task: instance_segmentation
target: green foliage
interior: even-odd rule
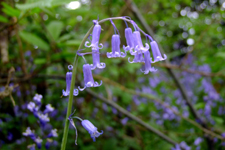
[[[20,31],[19,36],[20,34],[21,38],[30,44],[34,44],[32,45],[37,46],[46,51],[49,51],[50,49],[50,47],[48,43],[43,40],[43,39],[32,33],[31,33],[24,31]]]
[[[146,32],[144,26],[123,0],[112,0],[80,1],[80,7],[73,10],[66,7],[72,0],[28,0],[9,3],[2,2],[1,7],[0,22],[1,38],[7,39],[9,62],[2,64],[2,52],[0,56],[1,77],[0,88],[6,85],[8,68],[14,67],[16,71],[10,82],[20,86],[13,91],[12,95],[21,112],[29,114],[25,117],[13,115],[14,110],[7,107],[12,104],[9,97],[0,100],[0,122],[0,127],[4,137],[15,128],[19,130],[19,135],[15,141],[23,138],[22,134],[28,125],[39,132],[36,118],[26,109],[20,109],[31,100],[35,93],[43,94],[46,104],[51,103],[58,111],[51,119],[52,126],[59,130],[58,145],[50,149],[60,149],[68,97],[62,97],[62,89],[66,89],[65,75],[68,70],[67,66],[72,63],[79,46],[86,33],[93,24],[92,20],[96,20],[99,15],[99,20],[109,17],[122,16],[129,16]],[[168,57],[175,67],[174,71],[187,92],[190,99],[197,111],[204,111],[209,93],[203,91],[207,88],[202,85],[203,80],[209,80],[216,92],[220,94],[220,98],[214,101],[217,105],[211,104],[211,119],[215,122],[210,122],[205,114],[201,114],[208,122],[209,127],[214,129],[220,134],[225,131],[224,115],[217,114],[220,106],[225,108],[224,63],[225,54],[224,50],[225,42],[225,27],[224,23],[225,13],[222,7],[225,4],[218,1],[214,4],[201,9],[202,2],[187,0],[170,1],[160,0],[133,0],[147,24],[153,30],[154,38],[162,47]],[[104,82],[101,87],[91,89],[118,104],[134,115],[179,143],[184,141],[195,150],[194,140],[199,137],[206,137],[204,133],[198,128],[181,118],[169,120],[163,119],[165,109],[158,103],[149,98],[130,94],[113,84],[117,83],[123,87],[156,97],[172,107],[176,107],[178,112],[183,115],[189,111],[188,119],[196,121],[189,108],[182,105],[184,101],[176,85],[164,66],[164,61],[151,65],[159,70],[155,73],[143,74],[138,70],[145,65],[138,63],[132,64],[128,63],[128,56],[132,61],[134,56],[128,54],[126,58],[106,58],[106,52],[111,52],[111,36],[113,32],[109,21],[102,25],[100,42],[104,44],[104,48],[100,50],[101,62],[106,63],[106,68],[93,70],[92,74],[98,74],[100,78],[93,80],[100,82],[101,76],[108,79],[112,83]],[[172,145],[157,136],[131,119],[124,125],[120,121],[128,116],[116,111],[110,106],[103,107],[103,103],[85,91],[80,91],[79,96],[74,97],[73,107],[76,111],[76,116],[91,120],[98,130],[103,130],[104,134],[97,138],[94,144],[87,131],[83,129],[79,121],[75,121],[78,131],[78,146],[74,146],[75,133],[73,129],[69,129],[67,149],[93,150],[97,149],[110,150],[128,150],[132,149],[157,150],[171,149]],[[33,144],[31,139],[19,145],[14,141],[2,145],[0,133],[0,149],[4,150],[11,149],[27,149],[27,145]],[[83,79],[82,66],[86,62],[79,56],[75,88],[79,86],[83,87]],[[115,21],[116,26],[118,27],[121,39],[121,52],[126,44],[124,36],[125,23],[121,21]],[[206,74],[210,72],[198,67],[208,65],[213,73],[221,72],[219,76],[206,77],[198,74],[202,72]],[[183,60],[189,50],[194,59],[185,61],[181,68],[179,60]],[[84,55],[87,63],[92,63],[92,55]],[[198,18],[188,17],[190,12],[198,12]],[[195,86],[189,88],[184,81],[193,81]],[[201,149],[207,149],[207,142],[205,139],[201,144]],[[223,149],[220,139],[214,149]],[[190,38],[194,40],[194,45],[188,45],[187,41]],[[190,10],[189,14],[181,15],[181,10]],[[22,70],[22,57],[23,55],[26,72]],[[83,46],[84,52],[91,52],[91,48],[87,48]],[[160,116],[157,120],[152,116],[153,112]],[[160,80],[158,84],[152,85],[156,80]],[[146,38],[142,35],[143,45]],[[139,106],[134,100],[140,101]],[[198,80],[194,76],[199,76]]]

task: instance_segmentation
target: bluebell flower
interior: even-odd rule
[[[118,34],[114,34],[112,37],[111,45],[112,47],[112,52],[107,52],[107,56],[108,58],[119,57],[125,57],[126,56],[126,52],[124,53],[120,51],[120,36]]]
[[[125,53],[121,52],[120,49],[120,39],[119,32],[112,20],[110,20],[112,25],[113,25],[115,33],[112,37],[111,44],[112,48],[112,52],[107,52],[107,56],[108,58],[119,57],[125,57],[126,55],[126,50]]]
[[[99,41],[101,32],[101,24],[100,26],[96,20],[94,23],[95,25],[93,29],[92,36],[92,40],[91,45],[88,46],[87,44],[90,42],[88,41],[85,42],[85,47],[92,47],[93,49],[92,50],[102,49],[103,48],[103,44],[101,42],[99,45]]]
[[[94,142],[97,140],[95,138],[99,137],[102,133],[103,135],[103,131],[99,132],[98,132],[96,127],[88,120],[82,120],[81,125],[82,123],[82,125],[89,133]]]
[[[96,67],[100,69],[102,69],[106,67],[106,64],[101,62],[100,61],[100,57],[99,48],[95,49],[97,48],[92,48],[92,52],[93,64],[90,64],[92,70],[96,68]]]
[[[29,102],[28,106],[27,104],[27,109],[29,109],[32,113],[35,109],[35,105],[36,106],[34,102]]]
[[[31,144],[33,145],[29,145],[26,147],[30,150],[35,150],[35,144]]]
[[[54,137],[58,137],[57,129],[55,129],[51,130],[51,131],[48,135],[47,137],[49,138]]]
[[[128,62],[131,63],[137,63],[144,62],[144,60],[143,56],[142,51],[133,52],[131,51],[130,50],[131,54],[134,54],[134,58],[133,61],[130,61],[130,57],[128,58]],[[141,44],[139,44],[143,42],[139,41],[142,39],[139,39],[140,33],[139,31],[135,31],[133,34],[134,39],[133,40],[134,45],[135,49],[139,48]]]
[[[41,100],[43,97],[43,96],[39,94],[35,94],[35,97],[34,95],[33,100],[37,102],[41,102]]]
[[[145,66],[145,70],[144,71],[142,70],[140,71],[145,73],[143,74],[148,74],[150,72],[154,72],[158,70],[153,67],[151,67],[150,53],[151,52],[147,51],[145,52],[144,53]]]
[[[194,145],[196,145],[196,146],[200,144],[203,140],[201,137],[199,137],[194,141]]]
[[[35,97],[34,95],[33,99],[36,103],[36,104],[40,106],[41,105],[41,101],[43,97],[43,96],[39,94],[35,94]]]
[[[124,46],[123,44],[123,48],[125,51],[129,51],[133,49],[134,48],[133,37],[132,29],[128,27],[125,29],[125,35],[127,46]]]
[[[29,137],[33,140],[37,139],[36,138],[35,133],[34,135],[34,131],[31,130],[30,127],[27,127],[26,131],[24,132],[23,133],[24,136],[28,136]]]
[[[142,42],[141,37],[140,31],[135,31],[133,32],[133,36],[134,40],[133,38],[135,44],[134,51],[132,50],[130,50],[130,54],[132,55],[141,54],[149,50],[149,46],[146,42],[145,45],[145,47],[144,47]]]
[[[54,106],[53,108],[51,104],[47,104],[45,107],[47,108],[44,110],[44,114],[54,111]]]
[[[181,150],[181,149],[178,143],[177,145],[176,143],[175,147],[171,148],[171,150]]]
[[[83,67],[84,84],[84,88],[80,88],[78,85],[78,89],[81,91],[83,91],[85,88],[90,87],[97,87],[102,85],[102,81],[101,80],[100,85],[98,82],[94,82],[94,80],[92,74],[91,68],[89,64],[84,64]]]
[[[72,72],[67,72],[66,75],[66,91],[62,90],[63,96],[68,96],[70,92],[71,81],[72,77]],[[77,96],[79,93],[77,89],[74,89],[73,94],[75,96]],[[73,67],[72,65],[69,65],[68,68],[70,71],[74,68]]]
[[[39,111],[37,115],[41,125],[44,126],[45,126],[46,123],[50,121],[49,116],[48,118],[48,114],[43,114],[40,112]]]
[[[154,59],[154,62],[152,59],[152,63],[155,63],[156,62],[165,60],[167,57],[165,53],[164,55],[164,59],[162,56],[160,51],[158,47],[158,43],[157,45],[156,41],[151,41],[150,43],[153,55]]]
[[[39,137],[34,140],[37,145],[38,149],[41,149],[42,143],[43,140]]]
[[[92,47],[92,52],[93,64],[91,64],[91,68],[92,70],[96,68],[96,67],[100,69],[102,69],[106,67],[106,64],[105,63],[101,63],[100,60],[100,56],[99,49],[102,49],[103,48],[103,44],[101,42],[99,45],[99,41],[101,32],[101,26],[99,25],[97,20],[95,20],[93,21],[95,25],[93,29],[92,35],[90,36],[92,36],[92,40],[91,45],[88,46],[89,41],[86,41],[85,44],[86,47]]]
[[[48,138],[47,139],[47,140],[45,144],[45,148],[48,149],[49,149],[51,144],[52,144],[53,140],[52,140]]]

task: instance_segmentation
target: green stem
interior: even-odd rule
[[[63,136],[61,146],[61,150],[65,150],[66,148],[67,139],[68,135],[69,124],[69,120],[68,119],[70,114],[71,114],[73,98],[73,93],[75,82],[76,73],[78,62],[78,57],[76,53],[74,60],[73,66],[72,77],[70,91],[68,103],[67,113],[65,121],[65,124]],[[123,17],[115,17],[111,18],[107,18],[102,20],[98,22],[99,24],[102,23],[106,21],[113,20],[124,20],[130,23],[132,23],[131,20],[127,19]],[[84,44],[86,40],[91,33],[93,29],[94,25],[92,25],[92,26],[86,34],[81,43],[78,49],[79,51],[81,48]],[[137,27],[139,30],[140,31],[145,35],[146,35],[146,33],[142,31],[139,27]]]

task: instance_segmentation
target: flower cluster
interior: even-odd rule
[[[121,52],[120,48],[120,44],[121,44],[119,31],[116,27],[112,20],[113,19],[109,19],[114,28],[114,33],[112,36],[111,42],[112,52],[107,52],[107,57],[110,58],[125,57],[127,54],[127,52],[131,52],[129,53],[134,56],[134,57],[133,61],[130,61],[130,57],[128,58],[128,62],[131,63],[143,63],[145,64],[145,68],[143,71],[141,68],[141,72],[144,72],[144,74],[148,74],[150,72],[154,72],[158,70],[151,66],[151,63],[153,63],[164,60],[168,57],[164,53],[164,57],[162,57],[162,55],[158,47],[158,44],[153,40],[151,36],[145,33],[141,30],[140,29],[134,21],[130,19],[129,20],[125,17],[119,17],[119,18],[124,20],[126,24],[125,33],[125,37],[127,45],[127,46],[123,45],[124,52]],[[99,49],[103,49],[103,44],[99,42],[100,38],[101,30],[101,26],[98,21],[99,20],[93,20],[94,25],[92,33],[88,36],[92,38],[91,43],[89,46],[90,41],[86,41],[85,43],[85,47],[90,47],[92,48],[92,52],[93,64],[88,64],[85,59],[85,63],[86,62],[83,66],[84,86],[84,88],[77,87],[81,91],[88,87],[96,87],[101,86],[102,82],[102,81],[99,83],[94,81],[91,70],[93,70],[96,68],[102,69],[106,67],[105,63],[100,62],[100,54]],[[70,88],[72,74],[71,72],[67,72],[66,76],[66,80],[67,86],[66,91],[63,90],[63,95],[68,97]],[[141,37],[141,33],[143,33],[146,38],[150,43],[150,45],[146,42],[144,47]],[[126,21],[128,21],[133,25],[135,31],[131,31],[133,30],[128,26]],[[76,96],[78,95],[78,91],[76,88],[73,92],[73,95]],[[77,53],[80,56],[85,57],[82,55],[88,54],[90,53],[82,53],[84,54],[79,53],[79,49]],[[150,47],[151,45],[152,53],[153,57],[151,57],[150,50],[149,52]],[[68,66],[69,70],[73,68]]]
[[[55,110],[54,109],[51,105],[52,104],[47,104],[45,107],[44,111],[42,111],[40,110],[41,106],[42,95],[36,94],[33,99],[33,101],[27,104],[27,109],[31,111],[36,118],[38,119],[38,123],[39,123],[42,130],[42,131],[46,130],[45,129],[45,126],[47,126],[47,124],[50,120],[49,116],[48,118],[48,113],[49,113]],[[30,129],[30,127],[27,127],[26,131],[23,134],[23,135],[31,138],[36,144],[39,150],[40,148],[41,150],[43,139],[44,138],[41,138],[35,134],[35,131]],[[51,138],[56,137],[58,137],[57,130],[58,129],[51,129],[49,133],[49,128],[47,131],[48,133],[43,137],[46,139],[45,148],[48,150],[53,141]],[[32,144],[27,147],[31,150],[35,150],[35,144]]]

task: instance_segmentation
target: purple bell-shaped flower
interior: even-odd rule
[[[129,51],[133,49],[134,48],[133,37],[132,29],[128,27],[125,29],[125,35],[127,46],[124,46],[123,44],[123,48],[125,51]]]
[[[141,53],[136,53],[134,57],[133,61],[130,61],[130,57],[128,58],[128,62],[131,63],[135,63],[144,62],[143,54]],[[138,41],[138,37],[137,39],[138,33],[140,31],[135,31],[133,34],[134,39],[133,40],[134,46],[135,48],[139,47],[140,44],[141,46],[140,41]]]
[[[151,41],[150,43],[153,55],[154,59],[154,62],[152,59],[151,62],[154,63],[160,61],[162,61],[166,59],[167,57],[165,53],[164,55],[164,59],[162,56],[157,44],[156,41]]]
[[[80,88],[78,85],[78,89],[81,91],[83,91],[85,88],[90,87],[97,87],[102,85],[102,81],[101,80],[100,85],[98,82],[94,82],[94,80],[92,75],[91,66],[89,64],[84,64],[83,67],[84,83],[85,84],[84,88]]]
[[[92,54],[93,60],[93,64],[90,64],[92,70],[96,68],[96,67],[100,69],[102,69],[106,67],[106,64],[105,63],[101,63],[100,60],[100,55],[98,47],[97,49],[93,48],[92,49]]]
[[[96,127],[88,120],[82,120],[81,125],[82,123],[82,125],[89,133],[94,142],[97,140],[95,138],[99,137],[102,133],[103,135],[103,131],[99,132],[98,132]]]
[[[72,77],[72,72],[67,72],[66,77],[66,91],[62,90],[63,96],[68,96],[70,92],[71,81]],[[79,94],[78,89],[74,89],[73,94],[75,96],[77,96]],[[69,70],[72,70],[73,68],[72,64],[71,66],[70,64],[68,67]]]
[[[95,50],[102,49],[103,48],[103,44],[101,43],[99,44],[100,35],[101,31],[101,27],[98,23],[96,20],[95,25],[93,29],[92,36],[92,40],[91,45],[88,46],[87,44],[90,42],[88,41],[85,42],[85,47],[92,47],[92,51],[94,49]]]
[[[112,42],[111,40],[112,44],[111,42],[112,48],[112,52],[107,52],[107,56],[108,58],[117,57],[125,57],[126,56],[126,52],[124,53],[120,51],[120,36],[118,34],[114,34],[112,37]]]
[[[146,51],[144,54],[145,66],[145,70],[143,71],[141,68],[141,72],[145,72],[144,73],[144,74],[148,74],[150,72],[154,72],[158,70],[153,67],[151,67],[150,53],[149,51]]]
[[[146,42],[145,44],[145,48],[143,45],[141,38],[140,32],[138,31],[134,31],[133,34],[134,39],[136,44],[135,45],[134,51],[133,52],[131,48],[130,53],[132,55],[141,54],[149,50],[149,46]]]

